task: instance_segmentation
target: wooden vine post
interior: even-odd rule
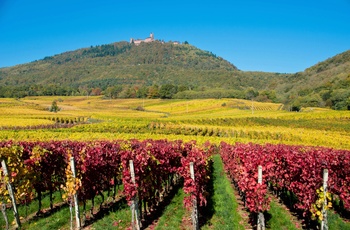
[[[264,214],[261,212],[258,213],[257,224],[257,229],[260,230],[265,230],[265,223]],[[262,184],[262,167],[260,164],[258,167],[258,184]]]
[[[131,206],[130,206],[132,214],[132,229],[135,230],[140,230],[141,226],[140,216],[139,211],[138,202],[138,198],[136,195],[132,200],[131,202]],[[131,175],[132,182],[135,186],[136,182],[135,179],[135,175],[133,161],[131,160],[129,160],[130,173]]]
[[[21,226],[20,219],[17,207],[16,200],[13,190],[12,183],[11,185],[10,179],[7,183],[7,187],[9,194],[10,197],[12,202],[14,215],[17,226],[17,228],[20,228]],[[4,176],[8,176],[8,170],[6,165],[5,160],[2,160],[1,162],[2,168],[4,175]]]
[[[76,225],[76,229],[80,229],[81,228],[80,215],[79,209],[78,196],[77,191],[73,196],[75,209]],[[71,157],[70,160],[70,164],[72,172],[73,179],[74,178],[76,178],[76,170],[75,166],[74,157]]]
[[[199,230],[198,215],[198,208],[197,203],[197,199],[195,196],[192,201],[193,207],[191,216],[192,220],[193,228],[195,230]],[[190,173],[191,177],[195,184],[194,166],[193,162],[190,162]]]
[[[321,224],[321,230],[328,230],[327,210],[326,207],[328,206],[327,193],[328,172],[328,169],[324,169],[323,174],[323,184],[324,202],[322,208],[322,216],[323,216]]]

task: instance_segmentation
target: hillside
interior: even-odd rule
[[[224,73],[226,74],[230,71],[237,70],[235,66],[222,59],[217,57],[211,53],[203,51],[189,45],[174,45],[170,43],[163,44],[159,42],[155,42],[151,44],[142,43],[138,46],[132,45],[126,42],[119,42],[117,43],[87,48],[77,50],[60,54],[27,64],[17,66],[10,68],[1,69],[1,83],[6,83],[10,85],[47,84],[55,84],[79,86],[86,84],[89,87],[94,87],[105,84],[145,84],[147,85],[173,83],[177,84],[181,83],[188,84],[191,78],[197,77],[199,69],[205,74],[211,76],[213,71],[216,74]]]
[[[27,64],[21,65],[6,69],[2,69],[1,75],[6,76],[1,80],[13,80],[12,84],[24,84],[33,83],[44,84],[56,82],[63,84],[67,84],[75,83],[80,84],[99,79],[121,79],[127,83],[134,83],[140,81],[145,81],[145,74],[148,78],[157,79],[156,75],[163,75],[165,71],[173,70],[175,68],[178,70],[202,70],[206,71],[210,70],[221,71],[234,70],[237,68],[221,58],[218,58],[211,53],[203,51],[189,45],[174,45],[170,43],[163,44],[159,42],[155,42],[151,44],[142,43],[138,46],[132,45],[126,42],[119,42],[117,43],[87,48],[77,50],[60,54]]]
[[[284,92],[284,103],[297,107],[306,106],[329,107],[336,109],[350,109],[350,50],[346,51],[319,63],[307,69],[303,72],[297,73],[287,77],[287,82],[280,82],[279,86],[275,89],[281,96]]]
[[[350,50],[332,57],[309,68],[302,72],[292,74],[240,71],[236,66],[208,51],[204,51],[187,43],[181,44],[157,41],[135,45],[126,41],[80,49],[59,54],[29,63],[6,68],[0,68],[0,97],[22,97],[34,95],[104,95],[110,98],[219,98],[225,97],[230,98],[253,99],[259,101],[282,102],[289,108],[293,110],[299,110],[303,107],[327,107],[335,109],[350,109]]]
[[[214,89],[237,90],[241,91],[251,87],[261,90],[268,88],[271,79],[278,79],[282,75],[273,73],[253,72],[247,72],[239,71],[234,65],[210,52],[201,50],[189,44],[174,44],[170,42],[166,43],[156,41],[151,43],[142,43],[138,46],[125,42],[118,42],[111,44],[80,49],[52,56],[26,64],[0,69],[0,93],[0,97],[22,97],[28,95],[74,95],[90,93],[97,88],[101,91],[105,91],[109,87],[118,85],[119,96],[128,97],[126,90],[135,91],[135,87],[140,88],[153,86],[172,85],[178,87],[177,91],[192,90],[198,90],[202,91],[207,88]]]

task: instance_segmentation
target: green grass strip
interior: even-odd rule
[[[118,202],[118,205],[109,210],[108,214],[103,216],[103,218],[98,220],[91,225],[91,229],[98,230],[109,230],[122,229],[126,229],[131,226],[131,211],[126,201],[123,200]]]
[[[292,222],[291,217],[292,217],[289,211],[284,208],[283,207],[283,206],[277,204],[275,200],[272,200],[270,204],[270,210],[265,215],[265,219],[268,230],[269,229],[293,230],[302,229],[302,228],[301,224]]]
[[[60,210],[46,218],[40,218],[34,222],[30,222],[23,224],[23,229],[39,229],[43,230],[60,229],[69,229],[70,223],[70,215],[69,208],[65,207]]]
[[[182,223],[182,219],[186,210],[185,209],[183,205],[184,193],[182,188],[180,188],[177,193],[171,201],[171,202],[165,209],[162,215],[159,219],[158,223],[155,229],[158,230],[162,229],[173,230],[180,229],[180,227]]]
[[[328,211],[328,223],[329,229],[334,230],[350,230],[350,224],[349,222],[345,222],[339,215],[339,214],[334,213],[334,211]]]
[[[56,216],[59,211],[49,216],[51,219],[51,216],[55,216],[52,222],[48,224],[42,219],[48,219],[43,217],[39,218],[35,218],[35,214],[38,210],[38,201],[34,199],[34,201],[27,205],[17,205],[19,212],[23,229],[29,229],[31,228],[36,229],[40,228],[41,229],[50,229],[48,225],[55,224],[51,229],[55,228],[60,228],[60,226],[64,225],[64,222],[67,222],[67,216]],[[44,193],[42,199],[42,207],[41,211],[48,210],[50,206],[49,193]],[[57,205],[59,203],[63,202],[61,195],[57,190],[53,195],[53,203]],[[14,217],[13,213],[12,208],[6,210],[10,225],[10,227],[14,225],[10,224],[14,222]],[[0,220],[0,228],[5,227],[5,222],[2,214]],[[29,218],[29,222],[23,223],[25,218]],[[41,222],[44,222],[43,226],[40,226]],[[62,205],[62,209],[65,209],[64,205]],[[61,208],[56,208],[59,209]],[[70,219],[69,215],[68,216]]]
[[[238,223],[242,220],[237,211],[238,204],[234,194],[234,192],[230,182],[226,176],[224,170],[222,161],[219,155],[213,155],[213,194],[212,198],[213,208],[213,214],[211,218],[202,228],[203,230],[208,229],[218,229],[223,230],[244,229],[244,227]]]

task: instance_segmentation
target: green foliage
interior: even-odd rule
[[[57,104],[57,102],[55,99],[52,103],[51,107],[49,109],[50,112],[55,112],[55,113],[59,111],[60,111],[60,109]]]
[[[245,91],[245,98],[243,99],[251,100],[259,95],[259,94],[254,88],[250,87]]]
[[[165,99],[169,99],[173,98],[173,94],[174,96],[177,92],[177,87],[171,84],[166,84],[161,86],[159,92],[160,98]]]
[[[300,99],[298,97],[296,100],[295,99],[291,105],[290,110],[293,111],[299,112],[300,111],[302,106],[301,105]]]
[[[284,99],[284,103],[294,104],[298,104],[302,107],[312,106],[327,107],[339,110],[348,110],[350,105],[347,101],[349,96],[348,90],[350,87],[350,50],[349,50],[317,64],[307,69],[303,72],[288,76],[284,82],[280,82],[280,84],[276,89],[277,96],[285,94]],[[299,95],[296,98],[295,95]]]
[[[276,92],[273,90],[264,90],[260,92],[259,91],[258,96],[257,96],[253,99],[260,102],[276,102],[274,103],[278,102],[277,95],[276,97]]]
[[[147,97],[151,99],[158,98],[159,96],[159,89],[158,85],[153,85],[155,86],[151,86],[148,91],[147,96]]]
[[[321,96],[319,94],[315,94],[315,93],[313,94],[308,94],[307,96],[301,97],[300,98],[300,106],[305,107],[323,107],[322,102],[323,104]]]
[[[0,68],[0,97],[17,97],[50,95],[92,95],[102,91],[107,98],[127,97],[134,97],[143,98],[147,97],[154,98],[158,97],[169,98],[173,96],[178,92],[205,88],[218,88],[230,90],[243,90],[248,87],[253,87],[257,90],[268,87],[268,79],[277,79],[283,76],[275,73],[251,72],[240,71],[230,63],[210,52],[201,50],[187,43],[175,45],[171,43],[154,42],[150,43],[143,43],[138,46],[132,45],[126,42],[118,42],[111,44],[86,48],[60,54],[30,63],[7,68]],[[159,86],[158,93],[154,91],[154,84]],[[174,85],[172,89],[166,89],[170,85]],[[159,93],[162,88],[161,96]]]
[[[331,94],[331,98],[330,98],[332,102],[333,108],[337,110],[347,110],[350,105],[349,101],[350,95],[350,89],[336,89],[338,90],[334,90]]]
[[[109,98],[117,98],[119,93],[122,91],[122,87],[120,86],[111,86],[109,87],[105,90],[104,95]]]

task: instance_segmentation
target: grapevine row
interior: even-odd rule
[[[350,210],[350,151],[346,150],[336,150],[331,148],[279,145],[265,144],[267,145],[249,144],[241,144],[231,145],[221,142],[221,155],[224,162],[226,171],[233,180],[245,198],[247,206],[251,212],[258,212],[267,210],[269,207],[269,199],[267,195],[267,188],[268,186],[273,190],[278,192],[287,190],[295,194],[298,199],[295,208],[303,210],[304,214],[313,217],[320,216],[319,207],[316,202],[319,199],[317,191],[322,187],[323,179],[322,181],[323,170],[328,169],[329,173],[328,190],[335,198],[340,199],[346,209]],[[261,185],[257,184],[257,168],[260,164],[263,168],[263,181],[266,182]]]
[[[80,142],[70,141],[30,142],[0,142],[0,159],[4,159],[11,173],[9,177],[5,177],[0,169],[1,180],[11,182],[15,188],[17,202],[28,203],[36,197],[39,201],[38,211],[41,212],[41,195],[48,191],[51,197],[53,192],[62,189],[64,190],[63,198],[69,201],[74,194],[78,194],[78,199],[84,203],[84,212],[86,200],[94,200],[95,195],[99,195],[104,199],[103,191],[116,193],[115,187],[122,181],[124,188],[124,195],[129,202],[137,195],[144,207],[145,214],[155,208],[165,195],[179,178],[184,178],[184,190],[188,195],[184,201],[184,206],[189,207],[193,198],[197,199],[200,205],[206,205],[205,187],[209,178],[209,167],[211,160],[208,151],[198,147],[195,142],[185,143],[181,141],[153,140],[140,141],[136,140],[120,140],[116,141],[102,141]],[[6,187],[1,183],[0,192],[3,204],[9,202]],[[190,180],[189,162],[195,161],[196,181]],[[132,183],[129,167],[129,160],[134,162],[136,184]],[[73,178],[69,162],[72,157],[75,162],[76,178]],[[51,208],[53,206],[51,198]]]

